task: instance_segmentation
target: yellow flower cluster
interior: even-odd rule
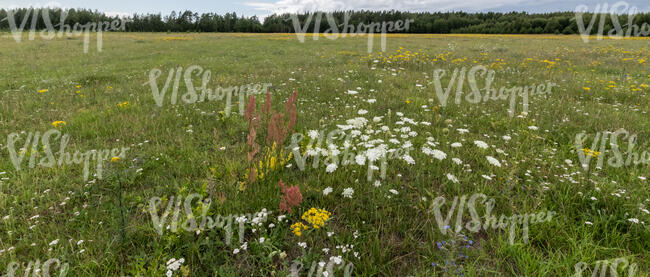
[[[52,126],[56,127],[57,128],[62,128],[60,127],[64,126],[68,124],[64,121],[54,121],[53,123],[52,121]]]
[[[324,226],[326,221],[331,217],[331,213],[325,210],[313,208],[310,209],[302,215],[302,219],[312,226],[310,228],[319,229]],[[303,231],[308,230],[310,227],[302,222],[298,222],[291,225],[292,232],[297,236],[301,236]]]
[[[263,160],[260,160],[256,171],[258,179],[261,180],[267,175],[272,172],[276,170],[282,169],[293,157],[293,153],[291,151],[287,156],[285,153],[283,148],[278,148],[275,143],[274,143],[270,149],[267,148],[266,153],[264,156]]]
[[[331,213],[325,210],[321,209],[312,208],[306,212],[302,215],[302,219],[312,225],[314,229],[318,229],[323,226],[324,226],[325,222],[330,218],[331,214]]]
[[[451,52],[430,56],[419,49],[417,51],[413,52],[409,50],[405,50],[402,46],[393,54],[388,53],[385,56],[383,52],[379,52],[375,55],[371,54],[362,58],[361,60],[373,64],[378,63],[384,65],[388,64],[397,65],[402,65],[413,64],[417,65],[428,64],[434,64],[440,60],[443,61],[447,61],[448,56],[452,54]],[[462,62],[467,60],[467,58],[460,59],[460,58],[453,61],[454,62]]]
[[[597,151],[586,148],[584,149],[582,149],[585,153],[587,156],[598,157],[598,156],[600,153],[601,152],[597,152]]]
[[[128,106],[126,105],[129,105],[129,102],[128,101],[124,101],[126,102],[120,103],[117,105],[121,108]]]
[[[292,224],[290,228],[291,228],[293,233],[297,236],[301,236],[302,235],[302,231],[307,230],[309,227],[300,222],[299,222]]]

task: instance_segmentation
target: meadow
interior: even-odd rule
[[[0,35],[0,226],[0,276],[12,270],[19,276],[52,258],[61,262],[54,276],[67,264],[67,276],[286,276],[316,276],[332,260],[335,276],[354,276],[574,276],[578,263],[588,264],[584,277],[596,271],[598,261],[624,258],[630,266],[617,268],[619,276],[631,276],[628,270],[634,263],[637,276],[650,276],[650,217],[649,162],[611,167],[607,161],[617,147],[650,152],[650,68],[648,39],[594,40],[585,43],[579,36],[529,35],[388,35],[386,51],[381,52],[378,37],[370,54],[365,36],[332,39],[307,35],[303,44],[292,34],[103,33],[102,52],[97,51],[96,35],[91,36],[88,54],[83,51],[83,37],[22,40],[19,44],[8,32]],[[193,66],[210,71],[209,88],[268,83],[268,93],[232,97],[232,111],[226,112],[227,98],[205,96],[205,101],[183,101],[188,86],[181,77],[176,104],[172,104],[173,78],[159,106],[151,82],[152,70],[159,69],[156,88],[162,92],[166,79]],[[452,88],[446,102],[441,100],[437,82],[445,90],[455,69],[460,75],[477,66],[494,72],[493,88],[546,86],[530,96],[526,108],[520,99],[487,99],[476,104]],[[493,215],[546,214],[547,218],[524,228],[459,228],[477,218],[453,198],[468,200],[479,193],[490,201]],[[608,150],[590,140],[599,134],[623,129],[637,137],[635,142],[619,137]],[[70,162],[38,163],[50,153],[60,151],[64,135]],[[88,170],[74,153],[119,149],[89,159]],[[51,144],[25,141],[51,129]],[[578,134],[587,135],[584,149],[575,146]],[[203,76],[196,72],[188,75],[198,88]],[[482,224],[487,218],[483,203],[476,212]],[[584,157],[592,157],[589,169],[580,166]],[[21,170],[14,165],[16,155],[23,155]],[[479,88],[485,87],[485,75],[477,75]],[[470,94],[470,81],[465,80],[464,94]],[[450,221],[441,225],[439,215]]]

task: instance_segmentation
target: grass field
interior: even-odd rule
[[[591,40],[588,44],[575,36],[389,35],[386,52],[380,53],[378,37],[369,56],[365,37],[314,40],[309,34],[301,44],[294,34],[194,34],[104,33],[101,53],[92,35],[88,53],[83,53],[83,37],[27,40],[27,33],[19,44],[6,32],[0,36],[0,124],[2,132],[0,166],[0,276],[14,268],[19,276],[38,260],[58,259],[62,264],[52,275],[68,263],[68,276],[206,276],[286,276],[297,261],[303,265],[300,276],[307,276],[313,263],[341,260],[333,275],[345,276],[343,265],[353,264],[353,276],[572,276],[578,263],[588,264],[583,276],[591,275],[598,261],[624,258],[631,266],[618,268],[619,276],[630,276],[627,269],[636,263],[636,276],[650,276],[649,163],[597,168],[594,159],[588,171],[582,168],[575,137],[583,131],[589,138],[584,145],[592,150],[592,139],[599,133],[624,129],[637,136],[635,152],[650,151],[650,68],[648,40]],[[256,167],[262,158],[264,175],[249,183],[249,122],[239,112],[237,97],[230,117],[225,112],[226,100],[171,104],[169,92],[158,106],[149,83],[151,70],[161,69],[157,85],[161,90],[170,70],[196,65],[211,72],[209,88],[268,83],[273,111],[285,111],[285,102],[297,90],[295,133],[305,135],[296,153],[308,153],[309,134],[344,129],[352,141],[337,140],[337,148],[321,145],[322,153],[342,152],[346,144],[356,154],[385,144],[389,153],[402,148],[400,156],[386,161],[384,179],[379,168],[368,181],[368,163],[333,166],[323,158],[315,169],[311,157],[300,171],[291,143],[291,133],[274,151],[263,126],[256,131],[260,150],[253,160]],[[509,100],[491,100],[475,104],[463,100],[457,105],[455,87],[446,104],[436,95],[435,69],[445,69],[441,87],[446,88],[453,71],[481,65],[495,72],[493,88],[556,83],[549,93],[531,96],[527,114],[519,101],[511,117]],[[441,215],[446,217],[454,199],[479,193],[494,201],[492,215],[554,213],[547,221],[529,225],[527,240],[518,225],[511,243],[510,230],[495,228],[453,231],[458,218],[454,212],[447,231],[436,219],[435,199],[446,198]],[[260,226],[245,222],[243,237],[236,219],[230,232],[218,226],[198,232],[163,228],[159,234],[153,224],[165,208],[195,193],[212,203],[208,206],[195,201],[188,205],[196,218],[251,214],[267,209],[268,217]],[[102,179],[94,175],[98,161],[90,162],[88,180],[84,180],[84,166],[78,163],[29,167],[29,160],[47,157],[48,149],[60,151],[60,139],[52,138],[49,146],[24,144],[28,134],[52,130],[68,137],[67,152],[126,148],[119,160],[115,151],[102,161]],[[279,211],[283,193],[278,181],[298,187],[303,200],[289,213]],[[12,152],[25,154],[20,171],[12,164]],[[309,217],[300,217],[312,207],[329,211]],[[461,210],[462,224],[472,221],[470,212]],[[256,111],[263,110],[265,95],[258,95]],[[311,227],[297,235],[298,222]],[[584,151],[598,159],[607,154]],[[202,78],[196,74],[191,77],[198,87]],[[621,149],[628,149],[628,141],[620,138]],[[478,205],[480,218],[485,215],[485,205]],[[188,90],[181,82],[178,98]],[[8,145],[12,137],[19,137],[12,149]]]

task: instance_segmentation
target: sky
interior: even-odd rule
[[[607,3],[610,7],[620,1],[574,0],[234,0],[230,1],[222,0],[122,0],[103,1],[95,0],[65,0],[49,1],[27,0],[0,0],[0,8],[27,7],[31,6],[38,7],[46,6],[68,8],[87,8],[104,12],[110,15],[122,15],[136,13],[157,13],[168,14],[172,11],[189,10],[200,13],[211,12],[222,14],[229,12],[235,12],[239,15],[264,17],[275,12],[350,10],[378,10],[427,11],[505,12],[514,11],[526,11],[532,13],[559,11],[575,11],[578,6],[586,5],[589,11],[594,11],[597,5]],[[630,0],[625,2],[621,2],[642,12],[650,12],[650,0]],[[620,13],[625,13],[625,5],[621,5],[619,9]]]

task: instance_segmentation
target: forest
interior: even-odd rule
[[[496,34],[578,34],[582,33],[580,26],[587,29],[590,34],[600,33],[599,25],[603,25],[604,34],[620,29],[627,34],[628,26],[634,26],[630,32],[632,36],[650,36],[650,13],[624,14],[619,15],[595,13],[558,12],[539,14],[520,12],[499,13],[495,12],[478,13],[456,12],[435,12],[365,11],[340,11],[328,13],[303,13],[295,15],[287,14],[272,14],[262,20],[256,16],[247,17],[231,13],[223,15],[212,13],[198,13],[190,11],[174,12],[167,15],[157,14],[134,14],[123,19],[128,20],[124,28],[118,31],[135,32],[236,32],[259,33],[293,33],[298,25],[301,29],[307,24],[306,33],[323,32],[329,29],[331,24],[339,26],[365,24],[383,22],[413,20],[408,29],[393,31],[399,33],[430,33],[434,34],[457,33]],[[0,30],[7,31],[23,26],[22,30],[43,30],[49,28],[58,29],[63,26],[85,25],[94,22],[106,22],[121,19],[116,16],[108,16],[102,12],[85,9],[20,8],[10,10],[0,9]],[[589,30],[590,22],[594,27]]]

